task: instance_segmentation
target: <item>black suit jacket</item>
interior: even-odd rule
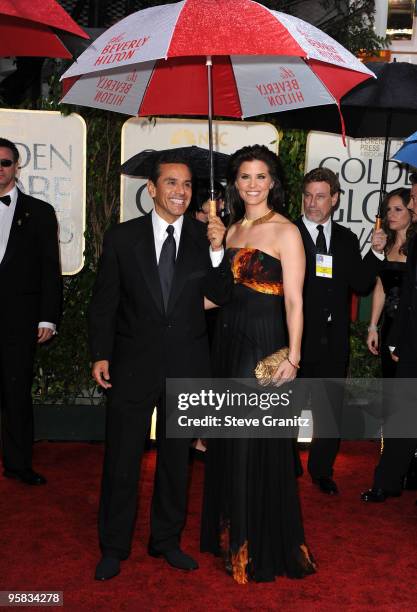
[[[400,364],[404,365],[405,362],[415,364],[417,363],[417,235],[410,242],[408,253],[406,271],[403,281],[400,300],[399,311],[396,317],[388,340],[388,344],[396,347],[395,352],[400,358]]]
[[[358,240],[355,233],[332,220],[330,253],[333,257],[333,279],[317,277],[315,273],[315,258],[316,252],[315,245],[302,219],[300,217],[296,222],[302,237],[306,254],[306,273],[304,287],[304,326],[301,357],[302,361],[313,362],[318,360],[323,339],[328,337],[326,330],[329,314],[332,322],[331,345],[327,347],[329,357],[340,362],[348,360],[349,350],[349,314],[350,294],[351,290],[361,294],[367,293],[372,287],[382,263],[371,251],[362,260]]]
[[[233,282],[227,267],[212,268],[209,253],[209,245],[206,235],[206,226],[188,217],[184,217],[173,282],[167,312],[165,312],[161,290],[155,251],[151,214],[112,227],[105,235],[101,259],[89,311],[89,335],[92,360],[110,360],[110,372],[113,389],[122,395],[138,400],[164,386],[166,377],[205,377],[210,375],[208,342],[203,299],[205,295],[220,305],[228,296]]]
[[[52,206],[45,202],[34,198],[19,191],[16,206],[6,251],[0,266],[0,282],[1,290],[0,311],[7,321],[7,328],[15,331],[31,329],[42,320],[57,324],[61,307],[61,276],[59,254],[58,231],[56,215]]]

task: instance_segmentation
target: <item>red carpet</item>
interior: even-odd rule
[[[39,443],[35,445],[35,467],[49,479],[47,487],[31,488],[0,477],[0,590],[60,590],[64,592],[64,610],[136,610],[256,610],[316,611],[415,610],[417,599],[417,508],[414,504],[417,492],[404,492],[403,497],[378,505],[367,505],[359,500],[359,492],[370,484],[377,453],[376,443],[367,442],[343,444],[336,468],[337,481],[341,490],[340,497],[328,498],[319,492],[305,475],[300,481],[307,540],[319,564],[318,574],[299,581],[280,578],[273,583],[238,586],[222,570],[218,559],[198,553],[198,543],[203,467],[199,462],[194,464],[191,481],[189,518],[183,539],[184,548],[199,559],[200,571],[187,574],[169,568],[164,561],[147,557],[145,547],[148,537],[148,516],[155,453],[148,453],[144,460],[141,485],[142,500],[133,551],[130,559],[122,564],[122,575],[107,583],[97,583],[92,578],[97,557],[96,516],[102,454],[102,445],[66,443]]]

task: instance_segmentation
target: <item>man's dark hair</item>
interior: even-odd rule
[[[188,167],[192,176],[193,170],[190,162],[186,160],[182,154],[178,152],[174,149],[162,153],[158,156],[153,168],[148,178],[155,186],[161,173],[161,166],[164,164],[182,164]]]
[[[330,193],[332,196],[341,191],[339,180],[337,176],[333,171],[328,168],[324,167],[319,167],[321,168],[316,168],[310,171],[304,176],[302,185],[303,193],[307,184],[313,182],[325,182],[329,184],[330,189]]]
[[[7,148],[11,150],[13,157],[14,163],[18,162],[19,158],[19,152],[15,144],[9,140],[4,138],[0,138],[0,147],[5,148]]]
[[[417,173],[411,173],[409,177],[410,183],[413,185],[417,184]]]

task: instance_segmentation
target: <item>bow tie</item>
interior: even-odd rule
[[[9,206],[11,201],[11,199],[10,195],[8,195],[0,197],[0,201],[7,206]]]

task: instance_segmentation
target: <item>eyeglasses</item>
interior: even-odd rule
[[[14,163],[13,160],[7,159],[0,159],[0,166],[3,167],[10,167]]]

